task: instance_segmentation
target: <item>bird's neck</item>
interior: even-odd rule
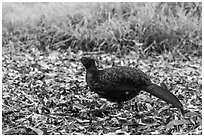
[[[90,84],[93,79],[95,79],[99,72],[99,71],[96,67],[92,67],[88,69],[87,68],[86,75],[86,80],[89,86],[91,86],[91,84]]]
[[[93,73],[98,71],[97,67],[95,66],[90,67],[86,68],[87,72],[89,73]]]

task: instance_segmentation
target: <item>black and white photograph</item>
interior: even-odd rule
[[[103,1],[83,1],[76,2],[72,1],[62,2],[6,2],[1,2],[2,12],[2,73],[2,106],[2,135],[202,135],[202,1],[182,2],[171,2]]]

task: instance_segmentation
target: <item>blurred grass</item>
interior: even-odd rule
[[[177,3],[173,2],[171,3],[2,3],[2,15],[3,37],[3,46],[7,44],[8,40],[6,38],[11,35],[18,35],[17,40],[26,42],[28,40],[35,40],[38,48],[43,50],[50,49],[66,49],[71,48],[76,51],[80,50],[87,51],[98,51],[113,52],[122,54],[126,54],[130,51],[134,51],[138,52],[139,48],[138,42],[143,42],[142,51],[146,53],[153,52],[162,53],[168,51],[173,52],[179,49],[179,53],[183,55],[189,54],[201,56],[202,38],[202,3],[197,3],[193,2],[189,3]]]

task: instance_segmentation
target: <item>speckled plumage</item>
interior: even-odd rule
[[[81,61],[84,66],[85,66],[86,70],[86,81],[91,90],[95,92],[101,96],[102,97],[114,102],[118,102],[118,103],[129,100],[133,98],[137,95],[138,95],[141,90],[143,90],[167,102],[172,104],[176,107],[182,109],[183,109],[183,107],[179,100],[170,92],[166,89],[152,83],[150,79],[145,73],[138,69],[129,67],[122,66],[118,66],[101,70],[98,70],[95,64],[95,60],[89,57],[82,57]]]
[[[151,83],[151,82],[147,76],[142,72],[136,69],[131,68],[127,67],[111,67],[113,68],[109,68],[93,72],[87,72],[86,77],[86,79],[87,83],[91,90],[97,93],[101,96],[111,101],[120,102],[126,101],[129,100],[134,97],[139,93],[141,89],[139,88],[143,85],[146,85]],[[138,87],[138,89],[136,88],[134,87]]]

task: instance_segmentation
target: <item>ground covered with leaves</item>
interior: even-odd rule
[[[184,116],[175,108],[163,101],[142,91],[136,98],[124,103],[121,109],[117,108],[116,104],[99,97],[97,94],[90,91],[85,81],[85,70],[82,65],[78,60],[85,54],[81,51],[74,53],[70,51],[62,53],[55,51],[45,55],[36,48],[22,48],[12,43],[14,47],[8,46],[3,48],[3,91],[2,95],[3,101],[2,112],[3,134],[81,134],[147,134],[201,134],[202,128],[202,105],[202,96],[201,91],[202,87],[201,68],[201,58],[195,57],[188,61],[172,61],[171,56],[166,54],[158,56],[153,56],[145,58],[141,58],[133,52],[128,55],[121,57],[109,54],[93,54],[98,61],[99,68],[104,68],[111,67],[113,64],[118,65],[137,67],[147,74],[151,76],[153,82],[158,84],[162,82],[166,83],[171,92],[175,94],[183,104],[187,111]]]

